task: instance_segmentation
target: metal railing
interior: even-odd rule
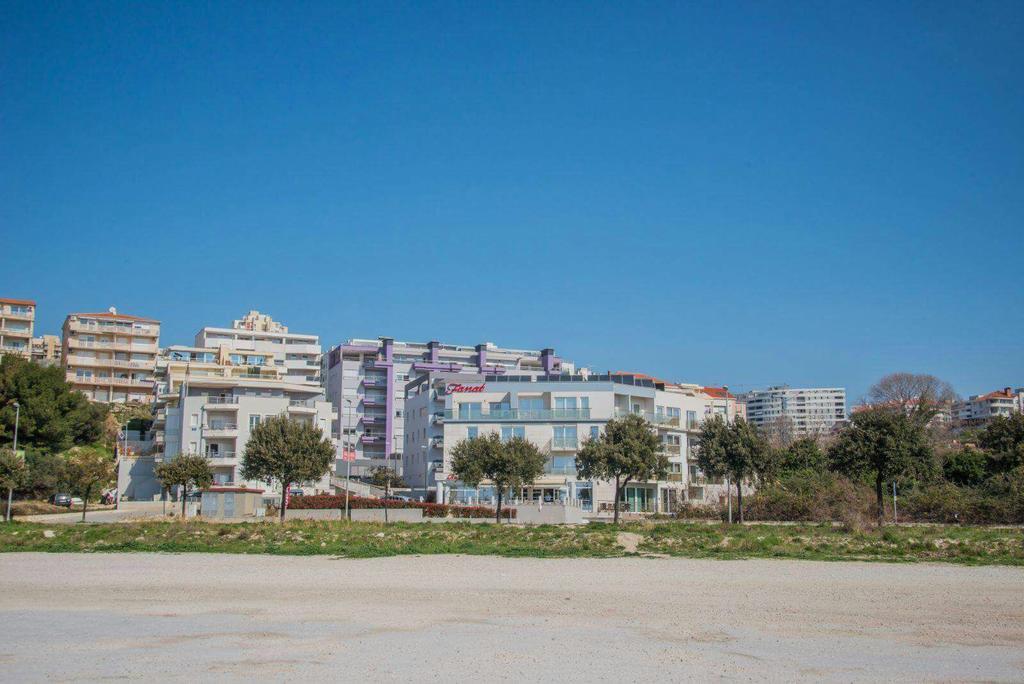
[[[591,409],[559,409],[506,409],[494,411],[462,411],[455,409],[447,409],[444,413],[444,420],[459,421],[535,421],[566,420],[571,421],[591,419]]]
[[[235,396],[209,396],[206,400],[206,404],[223,405],[237,405],[239,402],[239,397]]]

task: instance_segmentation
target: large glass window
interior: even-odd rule
[[[522,426],[501,426],[501,437],[502,441],[507,441],[512,438],[515,437],[525,438],[525,428]]]
[[[482,416],[481,402],[465,402],[459,404],[459,418],[463,419],[474,418],[478,418]]]
[[[566,409],[575,410],[577,407],[577,397],[555,397],[555,409]]]
[[[553,448],[568,448],[575,449],[577,445],[577,428],[574,424],[573,426],[555,426],[553,429]]]
[[[470,439],[474,439],[478,437],[478,426],[470,426],[467,428],[468,438]]]
[[[600,437],[600,428],[597,426],[590,426],[590,439],[597,441]]]

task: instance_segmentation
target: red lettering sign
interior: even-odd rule
[[[450,394],[453,393],[479,393],[485,391],[485,384],[474,386],[470,386],[454,383],[449,383],[446,387],[446,392]]]

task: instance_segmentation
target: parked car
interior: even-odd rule
[[[51,496],[48,503],[58,506],[71,507],[72,503],[72,497],[68,494],[58,493]]]
[[[79,497],[72,497],[71,500],[70,506],[83,506],[84,504],[84,500]]]
[[[289,496],[292,497],[300,497],[304,495],[304,491],[301,489],[290,489],[289,492]]]

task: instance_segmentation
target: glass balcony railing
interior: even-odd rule
[[[561,450],[576,450],[578,447],[578,439],[571,437],[556,437],[552,439],[551,446],[552,449]]]
[[[591,420],[591,412],[590,408],[576,409],[559,409],[507,409],[491,411],[455,410],[450,408],[444,412],[444,419],[456,422],[461,421],[514,421]]]

